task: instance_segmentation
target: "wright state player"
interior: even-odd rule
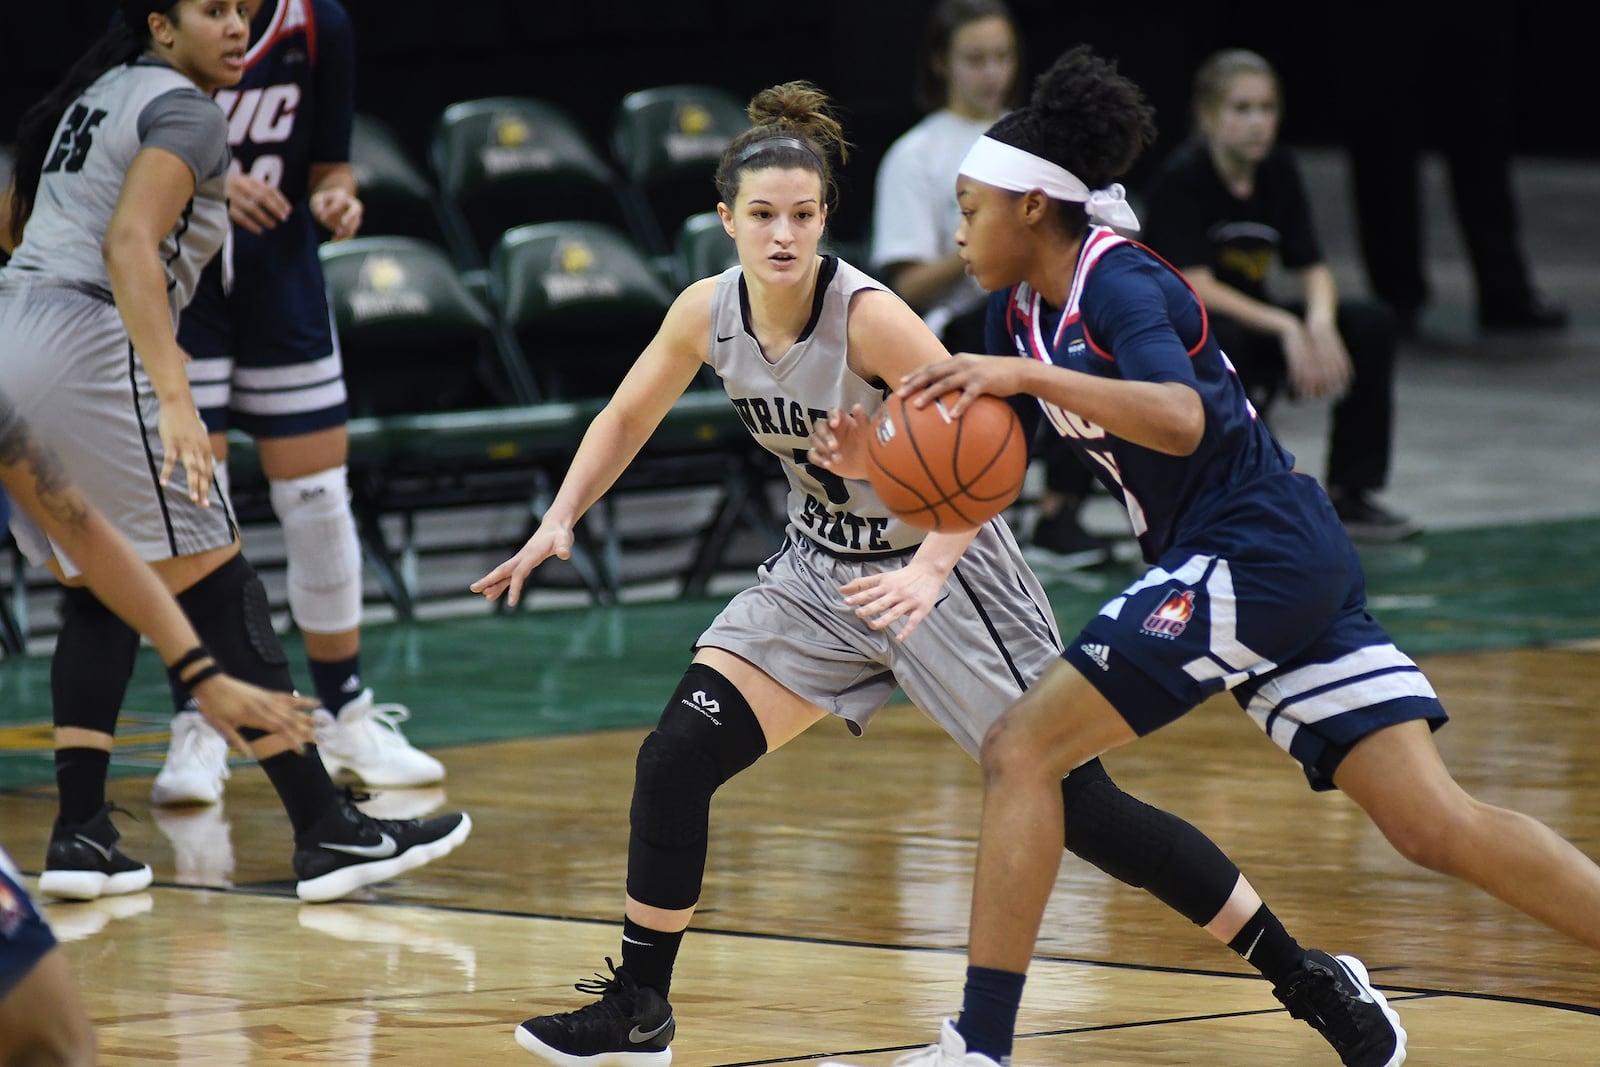
[[[364,213],[348,157],[354,108],[354,48],[349,16],[336,0],[248,0],[251,28],[246,71],[238,85],[214,94],[227,117],[233,161],[227,184],[232,235],[230,278],[227,249],[207,269],[181,322],[179,342],[192,357],[188,376],[219,461],[227,457],[226,429],[237,428],[254,437],[286,543],[289,611],[304,637],[313,687],[322,706],[317,712],[319,749],[330,773],[348,772],[373,787],[418,786],[439,782],[446,774],[440,762],[410,745],[398,726],[410,713],[398,704],[378,704],[360,679],[361,556],[347,489],[347,394],[318,256],[319,225],[339,241],[357,233]],[[178,692],[171,749],[151,792],[155,804],[218,802],[227,776],[226,744],[198,715],[185,692]]]

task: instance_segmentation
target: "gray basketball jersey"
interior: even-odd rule
[[[830,553],[843,556],[872,556],[914,548],[926,534],[894,517],[866,481],[847,480],[806,462],[812,426],[834,409],[849,411],[857,402],[870,414],[881,404],[885,386],[860,379],[846,363],[849,301],[858,290],[885,288],[863,272],[834,257],[825,258],[818,278],[819,296],[810,325],[792,347],[774,362],[769,360],[746,325],[741,268],[732,266],[719,277],[713,296],[708,357],[746,427],[757,442],[781,461],[789,486],[787,507],[791,528]]]
[[[222,245],[228,226],[225,183],[229,159],[225,118],[219,107],[185,76],[160,61],[148,57],[113,68],[95,81],[66,109],[46,153],[34,206],[21,243],[4,271],[88,284],[109,294],[111,285],[100,250],[129,168],[141,147],[158,146],[180,156],[196,174],[196,193],[171,232],[162,239],[160,253],[166,270],[169,300],[174,319],[191,297],[200,271]]]

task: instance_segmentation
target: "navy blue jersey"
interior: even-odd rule
[[[354,102],[354,44],[348,15],[336,0],[267,0],[252,23],[246,73],[236,87],[217,90],[214,96],[229,120],[229,141],[236,169],[279,188],[291,203],[298,204],[307,195],[307,179],[311,164],[348,162]]]
[[[1303,479],[1293,473],[1293,460],[1258,419],[1235,372],[1211,335],[1202,303],[1179,273],[1147,248],[1097,226],[1086,234],[1065,309],[1052,309],[1025,283],[991,296],[987,328],[988,351],[1032,358],[1091,375],[1134,381],[1182,382],[1196,389],[1205,408],[1205,433],[1192,456],[1166,455],[1108,434],[1102,427],[1040,399],[1037,407],[1117,500],[1123,500],[1146,561],[1155,562],[1176,545],[1204,548],[1231,557],[1266,551],[1279,515],[1300,511]]]

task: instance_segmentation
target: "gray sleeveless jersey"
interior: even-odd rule
[[[196,173],[196,194],[159,249],[167,273],[169,301],[174,317],[189,301],[202,268],[222,246],[228,225],[225,182],[229,159],[225,117],[218,106],[186,77],[161,61],[145,57],[132,64],[115,67],[98,78],[66,109],[47,151],[33,210],[21,241],[4,274],[50,278],[86,284],[110,294],[110,283],[100,249],[129,168],[141,147],[157,146],[174,153]]]
[[[820,306],[802,337],[774,363],[768,360],[745,323],[740,267],[731,267],[719,277],[713,296],[708,362],[714,367],[743,422],[757,442],[781,461],[789,484],[788,510],[791,529],[837,556],[872,556],[916,547],[926,534],[896,519],[865,481],[847,480],[806,462],[811,427],[834,409],[849,411],[857,402],[870,414],[881,404],[885,387],[862,380],[847,365],[847,320],[851,295],[863,289],[883,289],[882,285],[843,260],[825,259],[819,284],[825,283]]]

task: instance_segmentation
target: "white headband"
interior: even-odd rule
[[[1061,166],[1021,149],[983,135],[970,149],[960,166],[960,175],[1009,191],[1024,193],[1038,188],[1052,199],[1083,203],[1090,218],[1121,229],[1139,231],[1140,223],[1120,183],[1114,183],[1103,189],[1090,190],[1083,181]]]

